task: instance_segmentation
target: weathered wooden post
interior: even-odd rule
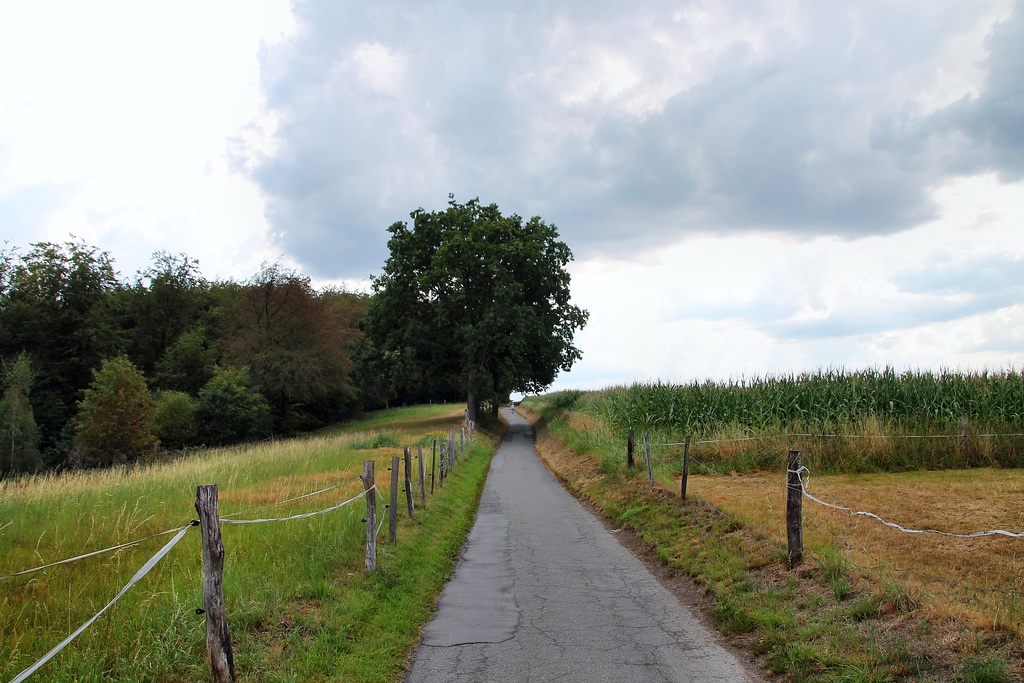
[[[397,533],[397,518],[398,496],[399,470],[401,458],[398,456],[392,456],[391,479],[390,500],[389,509],[389,543],[395,542]]]
[[[688,472],[689,450],[691,438],[689,435],[685,437],[682,469],[681,490],[681,498],[684,502],[686,500],[688,479]]]
[[[455,441],[455,433],[453,430],[449,435],[448,458],[448,473],[450,474],[454,467],[456,450]]]
[[[431,475],[431,495],[434,495],[435,483],[436,464],[437,448],[437,440],[438,439],[434,438],[432,444],[432,452]]]
[[[802,498],[803,494],[800,470],[802,466],[801,452],[792,450],[788,452],[787,481],[787,535],[790,567],[795,566],[802,562],[803,543],[802,538]]]
[[[460,440],[459,453],[460,457],[463,455],[466,441],[466,430],[464,426],[460,430]]]
[[[410,518],[414,518],[414,495],[412,489],[411,466],[411,447],[405,447],[404,452],[404,478],[406,498],[408,513]]]
[[[651,489],[653,489],[654,483],[651,453],[649,438],[649,434],[647,430],[644,430],[643,436],[647,468],[649,476],[649,485]]]
[[[218,484],[198,485],[195,505],[199,518],[202,536],[204,610],[206,617],[206,640],[210,663],[211,679],[214,683],[229,683],[235,681],[233,654],[223,596],[223,572],[225,551],[222,541],[218,504]]]
[[[367,510],[366,511],[366,549],[365,566],[367,572],[373,572],[376,568],[377,557],[376,538],[377,511],[375,481],[375,460],[364,460],[364,468],[361,476],[364,486]]]
[[[634,458],[635,440],[633,429],[629,429],[627,439],[627,468],[632,468],[635,464]]]
[[[964,415],[961,419],[961,432],[960,453],[961,457],[966,461],[967,457],[968,441],[968,418]]]
[[[425,508],[426,495],[425,484],[425,473],[423,455],[423,448],[422,444],[417,444],[417,455],[419,479],[419,485],[421,496],[421,507]]]

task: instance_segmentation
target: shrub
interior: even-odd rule
[[[253,389],[247,368],[219,367],[212,378],[200,391],[196,408],[196,416],[200,425],[200,436],[210,445],[222,445],[254,440],[269,436],[271,415],[269,405],[264,397]]]
[[[125,355],[103,362],[100,370],[94,372],[94,380],[86,390],[75,423],[75,441],[82,448],[89,463],[103,465],[134,459],[157,443],[149,425],[154,403],[143,375]]]
[[[177,391],[162,392],[158,397],[151,421],[153,434],[165,448],[184,448],[197,443],[198,429],[195,413],[196,409],[193,401],[186,393]]]

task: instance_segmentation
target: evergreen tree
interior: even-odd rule
[[[23,352],[12,362],[4,363],[4,382],[5,390],[0,403],[0,474],[9,474],[36,471],[41,465],[41,459],[38,447],[39,436],[29,396],[34,378],[34,373],[27,355]]]

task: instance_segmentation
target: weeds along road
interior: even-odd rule
[[[532,428],[525,419],[508,411],[509,432],[493,460],[475,523],[458,564],[402,680],[406,683],[432,683],[442,681],[614,681],[618,683],[664,681],[759,681],[730,650],[648,572],[646,568],[559,485],[534,453]]]

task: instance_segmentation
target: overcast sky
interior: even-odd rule
[[[197,257],[206,276],[248,278],[264,260],[281,259],[321,283],[365,284],[387,259],[387,227],[416,208],[443,209],[449,192],[553,223],[577,256],[572,268],[574,301],[591,312],[591,324],[576,338],[585,356],[555,387],[598,387],[640,380],[723,379],[825,368],[1020,369],[1024,358],[1024,2],[970,0],[619,2],[480,1],[181,1],[170,4],[33,0],[0,4],[0,238],[20,247],[76,237],[110,252],[125,279],[146,266],[157,249]]]

